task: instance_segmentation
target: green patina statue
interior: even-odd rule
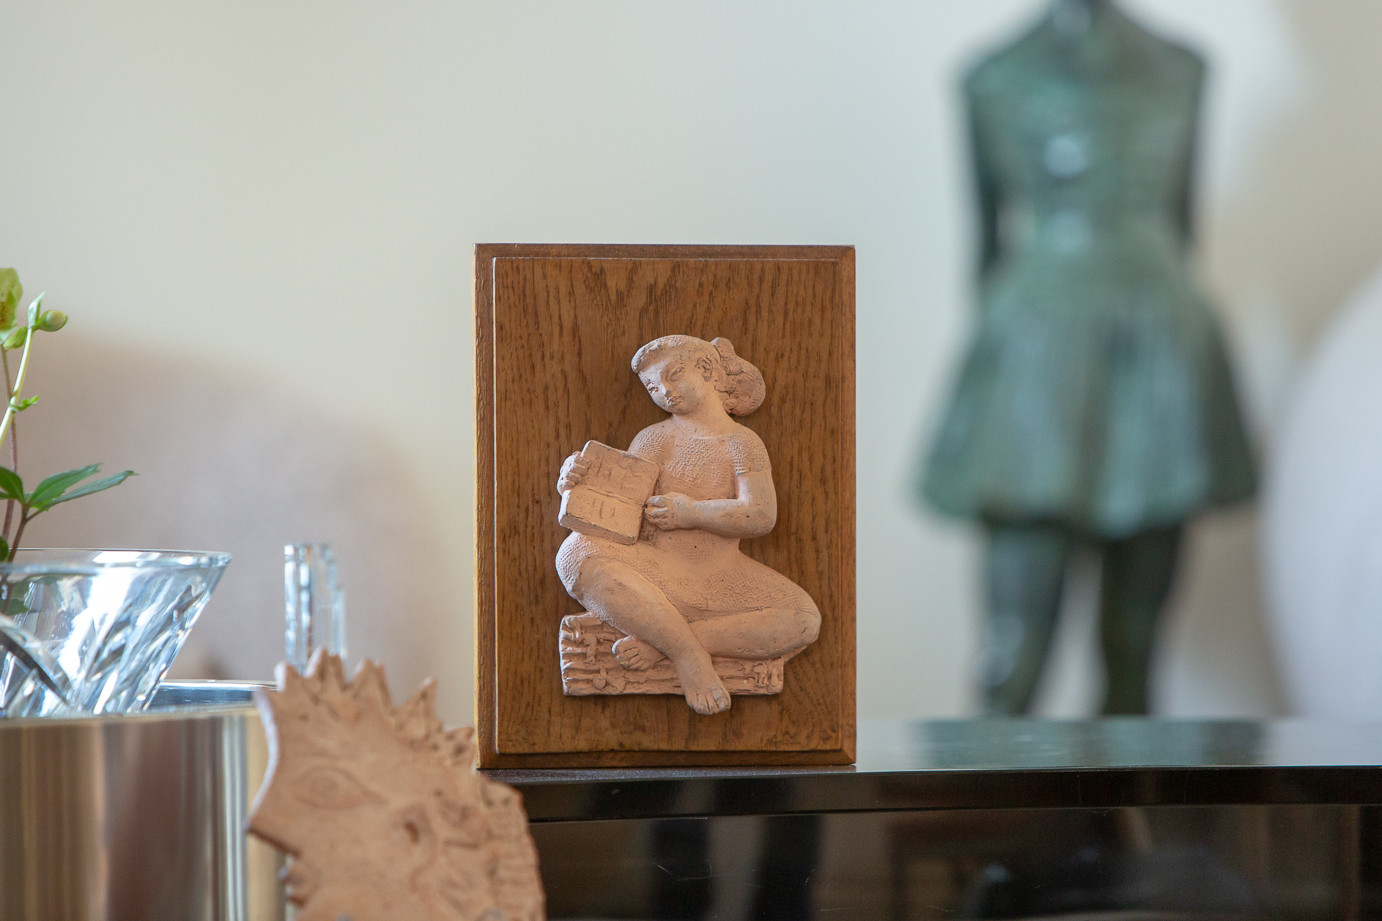
[[[1028,33],[978,64],[965,78],[982,221],[978,327],[922,476],[922,493],[938,510],[982,522],[987,538],[985,572],[988,612],[979,668],[985,707],[992,713],[1028,712],[1058,617],[1066,570],[1076,548],[1090,545],[1102,556],[1101,641],[1107,676],[1104,713],[1145,713],[1157,620],[1172,582],[1185,521],[1205,507],[1243,500],[1255,491],[1255,470],[1219,328],[1194,286],[1185,256],[1190,239],[1192,157],[1204,66],[1193,52],[1148,33],[1108,0],[1054,0],[1049,12]]]

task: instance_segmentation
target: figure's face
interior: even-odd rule
[[[663,410],[675,414],[692,413],[707,400],[719,396],[713,387],[712,374],[707,366],[695,354],[682,351],[657,359],[642,370],[639,376],[654,402]]]
[[[468,803],[446,770],[420,762],[405,744],[388,734],[363,732],[354,740],[333,741],[301,732],[291,719],[278,719],[278,758],[251,815],[250,830],[294,856],[285,878],[288,900],[298,907],[297,921],[334,921],[345,914],[357,920],[441,916],[415,901],[417,875],[440,858],[440,847],[457,842],[474,848],[484,837],[484,808],[477,794]]]

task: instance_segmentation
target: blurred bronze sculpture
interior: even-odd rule
[[[1172,583],[1185,521],[1202,509],[1248,498],[1256,488],[1254,466],[1219,328],[1192,282],[1185,254],[1190,243],[1192,164],[1204,65],[1193,52],[1147,32],[1108,0],[1056,0],[1035,28],[977,65],[965,78],[982,223],[978,327],[922,476],[922,493],[938,510],[982,522],[987,536],[985,571],[988,614],[979,667],[984,703],[990,713],[1028,712],[1058,616],[1066,570],[1076,548],[1089,544],[1102,555],[1101,642],[1107,677],[1104,713],[1146,713],[1149,675],[1158,618]]]
[[[556,487],[563,496],[561,524],[574,530],[562,545],[555,562],[563,585],[587,610],[564,619],[560,635],[563,688],[567,695],[680,693],[697,713],[714,714],[730,708],[730,693],[773,694],[783,688],[783,663],[817,639],[820,611],[805,591],[783,575],[741,553],[739,540],[768,534],[777,520],[777,498],[767,451],[759,436],[730,417],[752,413],[765,399],[765,380],[755,366],[736,355],[731,342],[672,334],[645,344],[632,358],[632,368],[667,419],[641,430],[625,453],[593,441],[564,461]]]
[[[279,666],[277,691],[256,691],[256,701],[268,733],[271,767],[252,809],[248,830],[293,857],[284,877],[287,899],[297,907],[296,921],[439,921],[462,918],[483,921],[542,921],[546,914],[535,845],[517,792],[475,771],[472,729],[444,731],[434,712],[434,686],[430,682],[412,698],[395,709],[381,667],[366,660],[353,680],[346,680],[341,659],[318,650],[304,675],[285,664]]]

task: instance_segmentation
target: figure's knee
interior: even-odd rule
[[[593,566],[598,567],[599,561],[593,555],[595,548],[587,536],[573,532],[560,546],[555,561],[556,570],[560,580],[570,595],[579,599],[577,586],[586,570]]]
[[[796,619],[803,646],[814,643],[819,636],[822,618],[820,613],[816,606],[808,600],[806,604],[797,608]]]
[[[661,598],[655,586],[625,562],[606,558],[597,554],[586,554],[563,575],[563,582],[570,595],[590,611],[604,615],[613,604],[627,607],[632,604],[646,605],[650,597]]]
[[[617,584],[617,571],[613,571],[609,562],[595,557],[586,557],[575,570],[567,587],[569,593],[589,610],[603,609],[603,600]]]
[[[793,656],[812,644],[819,636],[821,624],[821,616],[818,609],[808,597],[801,602],[781,613],[779,623],[781,631],[778,635],[785,655]]]

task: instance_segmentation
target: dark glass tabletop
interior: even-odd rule
[[[521,788],[532,821],[944,809],[1039,808],[1202,805],[1377,804],[1382,795],[1382,725],[1336,725],[1305,721],[1186,721],[1124,718],[1079,722],[1015,719],[906,722],[863,720],[859,727],[857,764],[844,767],[505,770],[489,775]]]

